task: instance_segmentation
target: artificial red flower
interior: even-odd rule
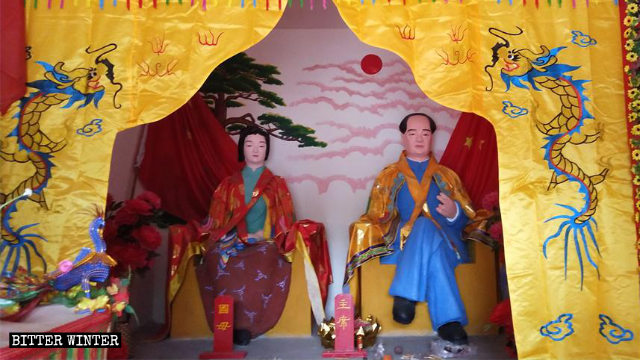
[[[496,305],[493,310],[489,318],[489,321],[499,326],[504,326],[507,333],[513,333],[513,327],[511,309],[510,300],[506,299]]]
[[[148,264],[147,257],[149,252],[136,244],[133,245],[127,247],[124,253],[125,256],[123,260],[128,264],[130,264],[132,268],[137,269],[145,268]]]
[[[108,252],[118,263],[118,267],[123,270],[130,268],[133,270],[141,269],[147,266],[147,259],[148,251],[135,244],[126,244],[116,244],[111,247]]]
[[[498,192],[491,192],[483,197],[482,202],[482,207],[485,209],[489,210],[493,210],[497,208],[499,208],[499,196]]]
[[[505,347],[507,351],[511,357],[517,357],[517,351],[515,342],[510,299],[506,299],[496,305],[493,310],[489,318],[489,321],[501,327],[503,327],[507,341],[506,347]]]
[[[128,266],[124,263],[123,258],[125,257],[124,253],[126,250],[127,244],[123,243],[121,239],[113,239],[107,246],[107,252],[117,263],[115,267],[111,271],[112,275],[118,277],[126,272]]]
[[[103,239],[104,239],[106,243],[114,239],[117,235],[117,227],[114,221],[107,220],[103,229]]]
[[[498,241],[502,241],[502,236],[503,232],[502,225],[501,221],[499,221],[495,223],[491,225],[491,226],[488,230],[489,235],[495,240]]]
[[[114,203],[109,195],[105,216],[105,226],[103,230],[103,238],[107,245],[107,253],[113,257],[118,263],[112,270],[113,276],[123,276],[130,270],[146,270],[151,264],[150,260],[155,255],[154,251],[162,244],[162,237],[153,224],[159,224],[162,212],[159,208],[161,201],[157,195],[149,191],[145,191],[134,199]]]
[[[138,214],[135,213],[126,208],[122,208],[113,216],[113,221],[116,227],[119,227],[125,225],[132,225],[138,222],[139,218]]]
[[[160,208],[161,204],[161,200],[159,196],[154,193],[150,191],[146,191],[137,196],[137,199],[142,200],[146,202],[154,208],[152,209],[156,209]]]
[[[123,209],[119,213],[123,211],[128,211],[140,215],[151,215],[153,211],[152,205],[145,201],[135,198],[137,199],[131,199],[126,201]]]
[[[129,267],[121,260],[116,256],[112,253],[108,254],[118,263],[113,267],[112,267],[110,271],[110,275],[112,275],[118,277],[126,276],[129,270]]]
[[[160,234],[155,227],[147,225],[143,225],[132,232],[132,236],[145,248],[152,250],[157,249],[161,245],[162,239]]]
[[[114,249],[121,247],[125,247],[130,245],[125,240],[117,236],[109,240],[107,251],[111,256],[111,254]]]

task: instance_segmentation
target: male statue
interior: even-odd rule
[[[346,282],[351,278],[356,268],[367,261],[379,257],[382,264],[396,264],[396,271],[388,293],[394,297],[393,312],[394,321],[407,325],[414,319],[416,302],[427,302],[432,325],[442,339],[457,345],[468,345],[467,335],[463,327],[468,323],[466,312],[456,282],[454,270],[459,263],[469,261],[466,245],[462,240],[462,230],[475,213],[457,175],[450,169],[438,164],[431,152],[431,144],[436,125],[431,117],[422,113],[414,113],[406,116],[399,125],[404,149],[397,162],[389,165],[378,174],[372,189],[366,213],[350,227],[350,242],[346,276]]]

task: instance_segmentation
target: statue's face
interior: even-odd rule
[[[244,155],[246,164],[255,167],[259,167],[264,165],[267,147],[265,139],[262,135],[258,134],[251,134],[246,137],[244,143]]]
[[[407,156],[413,159],[427,159],[431,149],[432,133],[429,120],[425,117],[420,115],[415,115],[408,118],[406,131],[402,136],[402,140]]]

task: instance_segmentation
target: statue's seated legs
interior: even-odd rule
[[[392,311],[393,315],[393,319],[397,322],[403,324],[410,324],[413,320],[415,316],[415,301],[409,300],[399,296],[394,296],[393,310]]]
[[[443,325],[438,328],[438,335],[443,339],[451,342],[457,345],[464,345],[468,344],[468,338],[466,332],[460,322],[454,321],[456,322],[450,322]]]
[[[219,295],[231,295],[234,299],[234,334],[234,343],[245,345],[249,343],[250,339],[260,335],[272,328],[278,321],[283,311],[289,290],[291,275],[291,265],[279,253],[275,245],[270,242],[263,242],[253,245],[249,245],[235,256],[230,257],[225,266],[221,266],[219,249],[214,247],[204,255],[203,263],[195,269],[199,281],[202,300],[206,314],[211,314],[213,310],[213,299]],[[207,316],[209,327],[213,330],[213,316]]]
[[[398,253],[396,272],[389,293],[394,296],[393,314],[394,320],[402,324],[410,324],[415,316],[415,302],[427,302],[433,328],[438,330],[438,334],[446,340],[463,344],[467,342],[467,334],[462,326],[468,323],[466,312],[460,294],[454,272],[456,264],[455,252],[450,246],[446,239],[430,220],[420,216],[414,224],[413,231],[405,243],[404,250]]]
[[[233,343],[237,345],[244,346],[248,345],[249,344],[252,337],[251,333],[252,332],[246,329],[234,329],[233,334]]]

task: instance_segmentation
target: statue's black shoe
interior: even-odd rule
[[[467,334],[462,325],[458,322],[450,322],[440,326],[437,330],[439,337],[454,344],[459,345],[468,345],[468,339]]]
[[[393,312],[393,319],[397,322],[403,324],[409,324],[413,321],[415,314],[415,301],[410,300],[397,296],[394,297]]]
[[[244,346],[248,345],[250,343],[251,339],[251,333],[249,330],[243,329],[234,329],[233,332],[233,343],[237,345]]]

